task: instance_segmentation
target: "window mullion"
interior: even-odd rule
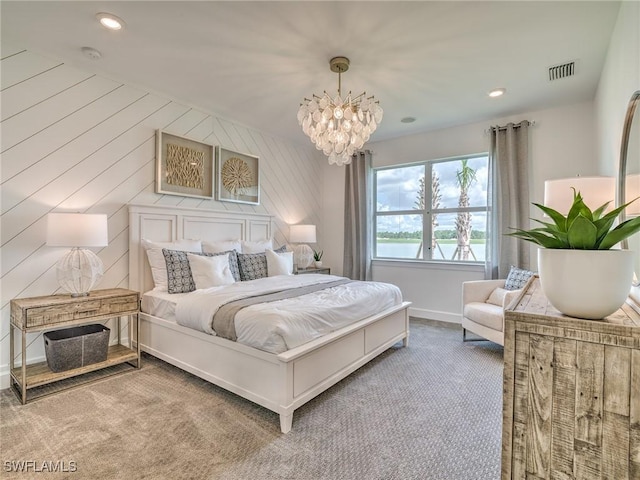
[[[426,162],[425,167],[425,196],[423,216],[423,258],[426,260],[431,260],[433,255],[432,248],[432,208],[433,204],[432,193],[432,165],[430,162]]]

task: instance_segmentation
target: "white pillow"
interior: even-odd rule
[[[491,294],[485,303],[489,303],[503,308],[507,308],[513,301],[517,297],[522,293],[522,289],[514,290],[508,290],[503,288],[497,287]]]
[[[268,250],[273,250],[273,246],[272,239],[266,239],[258,241],[242,241],[242,251],[241,253],[245,254],[262,253]]]
[[[204,241],[202,243],[202,251],[205,253],[220,253],[232,250],[236,250],[238,253],[242,253],[242,248],[240,240],[231,240],[227,241],[218,241],[214,242]]]
[[[492,292],[489,297],[485,302],[491,304],[502,307],[503,305],[504,299],[508,291],[508,290],[500,287],[496,287]]]
[[[146,250],[149,263],[155,287],[159,290],[167,291],[168,287],[168,280],[165,257],[162,252],[162,248],[185,251],[194,252],[198,253],[202,251],[201,240],[181,240],[173,242],[158,242],[145,239],[142,239],[142,245]]]
[[[188,252],[187,256],[196,289],[201,289],[232,284],[235,281],[229,266],[229,255],[224,255],[212,256],[212,257],[189,254]]]
[[[279,275],[292,275],[293,271],[293,252],[289,252],[277,253],[270,249],[265,250],[267,265],[267,273],[269,277]]]

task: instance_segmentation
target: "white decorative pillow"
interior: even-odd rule
[[[202,249],[203,253],[220,253],[231,250],[235,250],[239,253],[242,253],[242,246],[240,240],[231,240],[227,241],[202,241]]]
[[[521,294],[522,290],[521,289],[513,290],[507,290],[503,288],[497,287],[491,294],[485,303],[492,304],[503,308],[507,308],[513,301],[517,297]]]
[[[269,249],[273,250],[273,244],[272,239],[266,239],[258,241],[241,241],[242,253],[249,254],[258,253],[262,253]]]
[[[267,272],[269,277],[279,275],[291,275],[293,272],[293,252],[289,252],[277,253],[269,249],[265,251],[267,264]]]
[[[494,289],[485,303],[487,303],[502,307],[503,306],[504,298],[509,291],[503,288],[499,287]]]
[[[191,254],[187,254],[187,256],[190,266],[193,279],[196,289],[201,289],[232,284],[235,281],[230,268],[228,255],[210,256],[203,256]]]
[[[168,288],[168,280],[166,262],[162,249],[164,248],[173,250],[177,250],[193,252],[202,252],[201,240],[181,240],[173,242],[159,242],[143,239],[141,242],[146,251],[155,287],[166,291]]]

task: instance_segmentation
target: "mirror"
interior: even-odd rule
[[[617,204],[621,205],[632,200],[640,195],[640,89],[631,96],[624,123],[621,147],[620,166],[618,181],[618,193]],[[636,300],[640,300],[640,233],[637,233],[621,244],[623,248],[628,248],[636,252],[635,263],[635,277],[631,294]],[[621,213],[621,221],[632,216],[640,216],[640,199],[628,207]]]

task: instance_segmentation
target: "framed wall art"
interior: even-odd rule
[[[211,199],[213,198],[214,182],[214,146],[158,130],[156,134],[157,145],[156,154],[156,193]]]
[[[259,158],[256,156],[236,152],[220,147],[216,147],[216,175],[217,181],[216,200],[230,202],[258,205],[260,201],[259,168]]]

